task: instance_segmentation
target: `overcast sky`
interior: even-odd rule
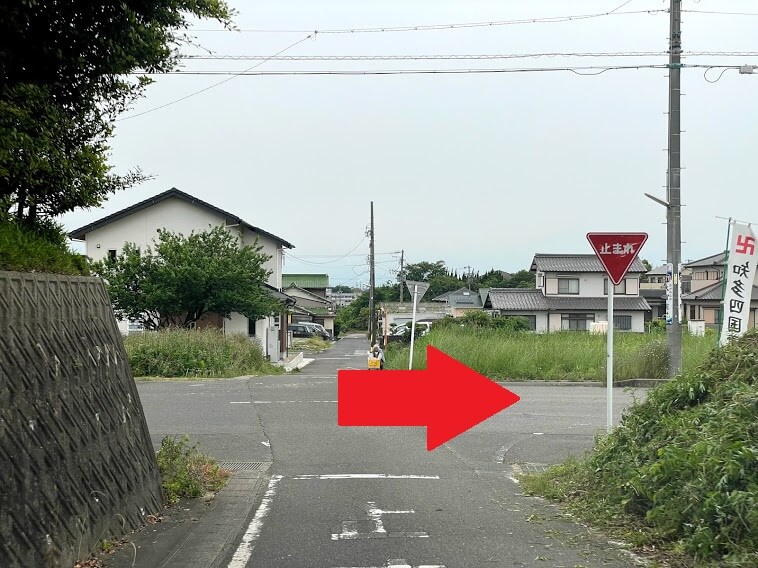
[[[287,255],[284,272],[329,272],[332,284],[366,284],[370,201],[374,201],[378,284],[396,278],[401,249],[407,262],[444,260],[450,268],[485,271],[492,267],[513,272],[528,268],[534,253],[590,253],[587,231],[646,231],[650,236],[641,255],[655,266],[666,260],[665,208],[644,197],[645,191],[665,199],[668,85],[665,68],[610,70],[591,77],[592,70],[496,73],[360,75],[160,75],[140,102],[118,122],[110,161],[119,173],[138,166],[155,179],[112,197],[101,209],[75,212],[62,217],[67,229],[74,229],[174,186],[230,212],[296,245]],[[667,55],[628,55],[637,52],[664,53],[668,47],[668,0],[413,0],[299,0],[231,1],[240,32],[220,32],[217,23],[201,22],[194,33],[198,43],[215,55],[296,56],[498,55],[552,53],[620,53],[624,56],[551,56],[511,59],[336,61],[186,60],[183,71],[296,71],[345,71],[602,67],[666,64]],[[758,78],[732,70],[684,68],[682,78],[682,166],[682,257],[688,261],[723,250],[727,225],[719,216],[758,222],[756,151]],[[684,0],[683,52],[758,52],[758,3],[752,0]],[[758,55],[685,56],[686,64],[758,65]],[[418,30],[332,33],[328,30],[421,26]],[[151,110],[226,80],[223,84],[169,106]],[[752,15],[714,14],[706,11],[756,13]],[[198,55],[207,51],[185,48],[182,53]],[[538,19],[596,15],[559,21]],[[423,29],[440,24],[452,24],[446,29]],[[490,26],[456,26],[489,21]],[[536,19],[534,23],[503,23]]]

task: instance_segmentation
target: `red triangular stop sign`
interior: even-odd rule
[[[648,237],[647,233],[587,233],[587,238],[614,285],[620,284]]]

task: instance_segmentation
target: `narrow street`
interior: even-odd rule
[[[635,566],[633,559],[625,551],[562,516],[557,508],[541,500],[523,496],[513,477],[518,471],[538,469],[591,447],[594,434],[605,425],[605,390],[596,387],[523,384],[508,387],[521,396],[522,401],[432,452],[426,452],[423,428],[347,428],[337,426],[336,370],[365,367],[367,341],[359,335],[342,339],[300,372],[284,376],[197,382],[141,383],[140,392],[154,443],[158,445],[163,435],[188,433],[203,451],[222,461],[270,463],[256,512],[229,566],[235,568],[351,568],[397,566],[427,567],[532,566],[570,567],[583,566]],[[617,417],[633,395],[616,389]]]

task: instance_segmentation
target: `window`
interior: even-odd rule
[[[579,278],[562,278],[558,277],[558,294],[579,294]]]
[[[694,305],[690,306],[690,318],[688,319],[695,320],[697,319],[696,314],[696,307],[697,306]]]
[[[614,286],[614,295],[625,295],[627,292],[627,282],[625,278],[619,284]],[[609,279],[605,277],[604,282],[604,295],[608,295],[608,289]]]
[[[580,331],[587,331],[589,328],[589,322],[594,322],[594,314],[561,314],[561,330]]]
[[[614,315],[614,329],[624,331],[630,331],[632,328],[632,315]]]
[[[248,336],[255,336],[256,334],[255,327],[256,329],[256,321],[250,318],[248,318]]]
[[[108,260],[115,261],[116,259],[117,253],[116,249],[109,249],[107,255]]]

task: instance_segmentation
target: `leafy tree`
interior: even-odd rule
[[[93,264],[93,271],[105,280],[117,317],[138,321],[148,329],[175,326],[189,327],[207,313],[218,313],[227,318],[233,311],[255,320],[278,311],[280,305],[266,290],[264,285],[270,273],[262,265],[271,258],[263,253],[261,245],[241,246],[238,238],[222,227],[215,227],[207,231],[186,237],[161,229],[153,251],[150,247],[142,251],[130,242],[125,245],[122,253],[113,260],[107,259]]]
[[[507,287],[514,288],[536,288],[536,275],[528,270],[521,270],[511,276],[511,277],[507,282]]]
[[[348,286],[344,285],[338,285],[332,287],[332,292],[339,293],[348,293],[352,292],[352,288]]]
[[[444,261],[440,260],[435,262],[431,262],[423,261],[406,265],[404,272],[405,277],[407,280],[418,281],[429,281],[435,277],[440,277],[449,276]]]
[[[12,216],[27,225],[81,207],[98,206],[111,192],[128,187],[145,178],[138,169],[120,177],[113,174],[107,162],[108,152],[107,140],[112,133],[114,118],[139,97],[150,82],[149,78],[130,75],[135,72],[166,72],[177,64],[177,47],[191,41],[184,33],[189,17],[213,18],[230,27],[232,12],[223,0],[104,0],[94,3],[83,0],[7,0],[0,4],[0,217]]]

